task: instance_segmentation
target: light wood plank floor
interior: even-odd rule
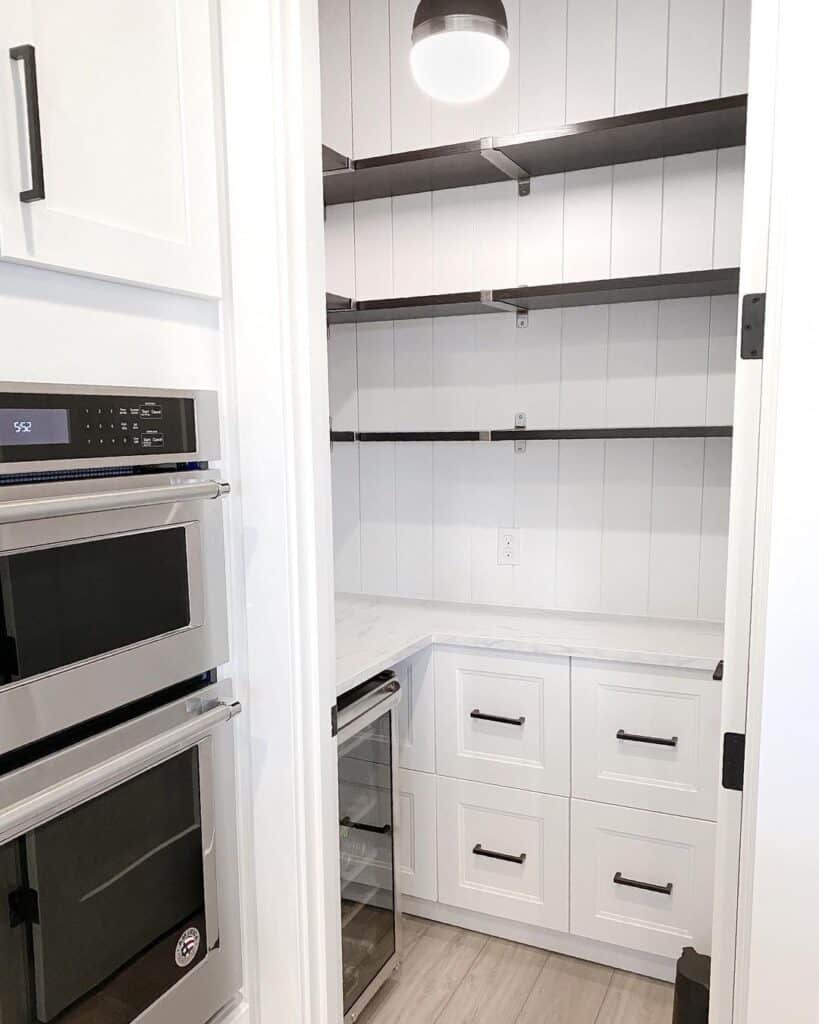
[[[403,965],[398,979],[388,981],[361,1016],[359,1024],[671,1024],[674,987],[668,984],[456,928],[405,916]]]

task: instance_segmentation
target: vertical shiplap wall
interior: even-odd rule
[[[496,93],[481,103],[458,107],[431,101],[416,88],[409,67],[409,39],[417,0],[319,0],[325,143],[357,158],[489,136],[542,129],[552,125],[740,93],[746,90],[750,0],[505,0],[510,30],[511,63],[508,75]]]
[[[518,456],[509,444],[336,445],[333,452],[336,579],[340,590],[498,604],[719,620],[723,614],[730,464],[730,440],[533,442]],[[451,429],[511,425],[515,412],[526,411],[531,426],[720,424],[731,422],[737,300],[726,297],[536,312],[525,331],[504,315],[334,327],[330,339],[331,407],[337,429]],[[732,266],[738,264],[744,151],[740,148],[536,178],[529,197],[519,198],[514,182],[331,207],[327,211],[327,289],[361,299]],[[325,140],[361,157],[745,91],[749,0],[523,0],[507,3],[515,55],[508,80],[488,103],[450,109],[420,96],[410,77],[402,25],[413,17],[413,0],[351,0],[347,52],[325,44],[321,58],[345,65],[350,87],[325,96]],[[521,530],[521,565],[497,566],[497,530],[511,525]]]
[[[726,439],[529,442],[526,453],[515,453],[511,443],[335,444],[333,451],[336,577],[339,590],[446,600],[688,618],[721,619],[724,595],[731,443]],[[514,317],[505,314],[333,327],[330,333],[331,406],[335,428],[386,431],[511,426],[516,412],[526,411],[530,427],[724,424],[731,423],[737,299],[726,296],[534,312],[527,329],[516,329]],[[517,567],[497,566],[497,534],[500,527],[520,529],[521,559]]]

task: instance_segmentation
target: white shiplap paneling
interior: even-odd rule
[[[665,106],[667,66],[668,0],[618,0],[617,13],[615,93],[615,114],[623,114]]]
[[[395,500],[395,445],[391,443],[363,443],[358,446],[359,454],[361,527],[361,583],[363,592],[384,595],[394,595],[397,591],[397,558]]]
[[[747,88],[750,0],[506,0],[512,56],[509,72],[496,94],[479,103],[460,106],[431,101],[414,85],[409,64],[411,24],[416,0],[321,0],[320,18],[325,142],[349,154],[348,139],[353,139],[353,156],[362,157],[521,131],[535,131],[572,121],[744,92]],[[343,23],[349,8],[353,28]]]
[[[700,543],[709,543],[719,556],[727,529],[727,503],[717,499],[728,482],[723,459],[703,478],[702,441],[532,442],[517,455],[510,444],[400,444],[376,466],[372,449],[394,446],[363,445],[361,546],[365,579],[379,579],[377,592],[413,596],[542,607],[578,607],[630,614],[642,609],[663,615],[704,616],[722,607],[724,582],[706,558],[699,562]],[[331,352],[333,413],[352,408],[344,386],[358,365],[362,425],[371,429],[450,429],[509,425],[516,411],[527,412],[529,426],[584,425],[632,426],[665,423],[730,423],[736,338],[736,297],[730,296],[534,312],[526,329],[516,329],[513,315],[442,318],[384,325],[360,324],[357,353],[342,332],[339,353]],[[521,529],[521,565],[510,568],[497,567],[497,527],[514,524]],[[358,536],[341,515],[340,576],[355,581]],[[358,502],[358,465],[347,453],[355,446],[337,445],[333,452],[336,481],[340,457],[353,477],[347,487],[337,483],[337,501]],[[586,580],[570,582],[570,565]],[[384,523],[393,503],[395,524]],[[624,561],[633,563],[634,572],[624,572]]]
[[[568,0],[567,76],[566,97],[566,122],[571,123],[610,116],[614,113],[616,28],[617,22],[617,0]]]
[[[707,99],[720,95],[723,40],[723,0],[670,0],[668,39],[668,70],[667,105],[673,105]]]

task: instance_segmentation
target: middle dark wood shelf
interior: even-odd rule
[[[580,282],[569,282],[537,286],[372,300],[353,301],[328,294],[327,315],[329,323],[375,322],[447,316],[457,316],[542,309],[731,294],[738,293],[739,268],[719,268],[710,270]]]

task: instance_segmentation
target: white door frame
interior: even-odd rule
[[[742,360],[737,349],[730,503],[730,525],[728,557],[722,712],[722,732],[746,733],[751,673],[752,603],[756,568],[760,427],[764,367],[767,374],[771,359]],[[739,324],[741,329],[742,295],[767,291],[768,249],[780,0],[753,0],[749,70],[749,109],[746,145],[741,258]],[[734,1015],[735,973],[743,955],[744,923],[738,924],[738,915],[743,916],[748,884],[739,866],[743,832],[752,816],[753,798],[750,766],[756,757],[751,736],[746,738],[746,787],[743,793],[720,788],[718,813],[710,1009],[710,1024],[727,1024],[745,1019]],[[752,848],[743,849],[743,860],[752,859]]]
[[[249,749],[245,849],[242,865],[247,996],[254,1024],[336,1024],[342,1017],[336,742],[331,733],[330,707],[335,703],[334,600],[324,264],[318,14],[314,0],[220,0],[225,144],[226,267],[225,328],[232,393],[227,400],[236,413],[233,428],[243,526],[235,561],[241,560],[247,611],[247,651],[236,652],[248,695],[242,743]]]

